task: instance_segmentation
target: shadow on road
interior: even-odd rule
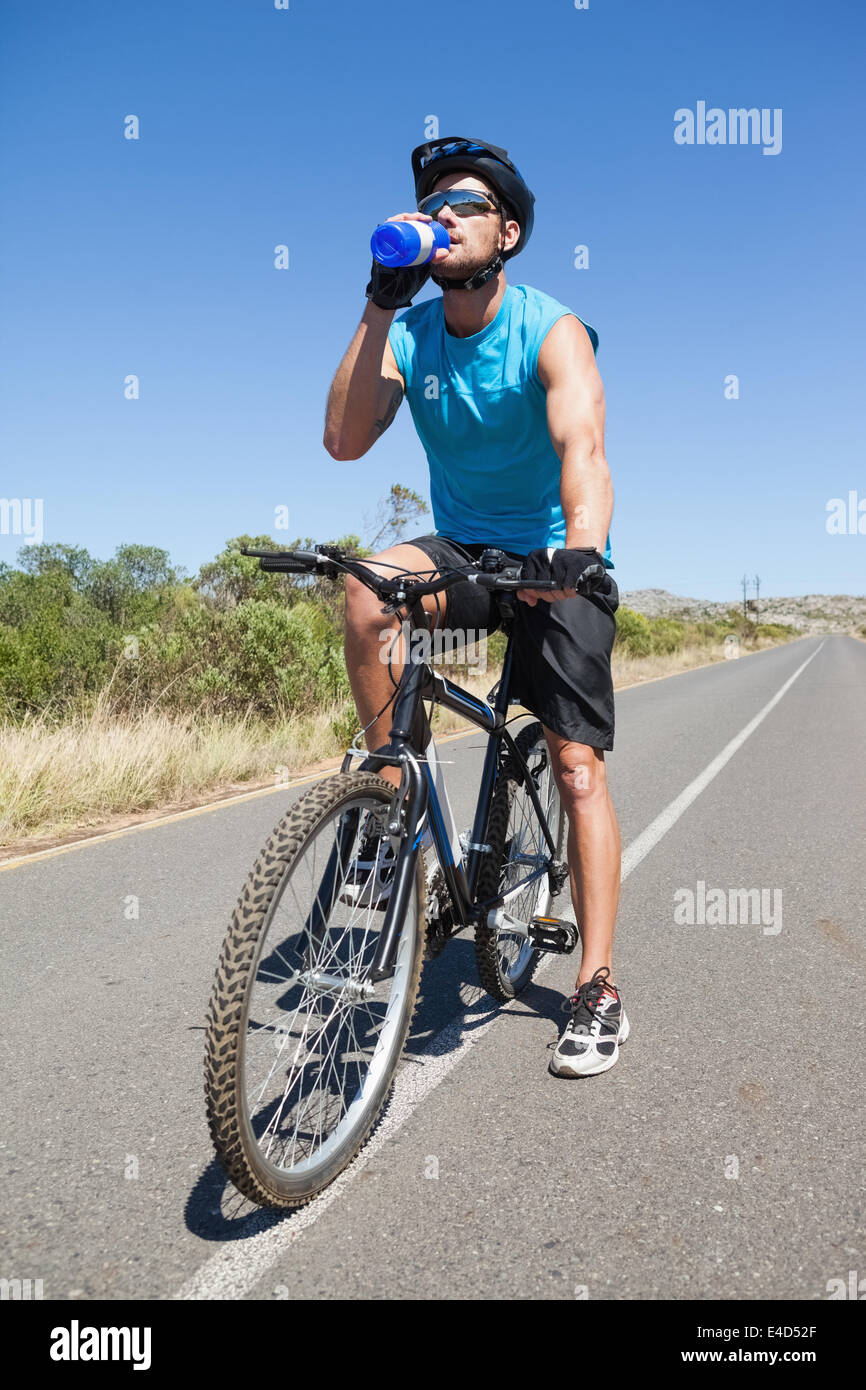
[[[427,1051],[440,1056],[460,1046],[461,1040],[497,1015],[510,1021],[542,1017],[561,1024],[562,992],[533,981],[507,1009],[485,992],[478,982],[473,941],[465,936],[450,941],[442,955],[424,966],[417,1010],[403,1056],[409,1063],[420,1062]],[[285,1211],[260,1208],[236,1191],[215,1158],[203,1171],[189,1195],[184,1212],[186,1228],[201,1239],[222,1244],[250,1238],[296,1218],[307,1208]],[[390,1108],[386,1105],[376,1127],[385,1119]]]
[[[215,1158],[202,1173],[189,1195],[184,1212],[186,1228],[201,1239],[223,1243],[250,1238],[292,1218],[296,1213],[290,1211],[270,1210],[259,1207],[240,1194],[229,1181]]]
[[[484,1024],[494,1015],[501,1013],[504,1018],[517,1019],[527,1016],[548,1018],[559,1026],[562,1021],[561,1007],[563,992],[532,981],[508,1008],[492,998],[479,984],[472,938],[460,936],[448,943],[442,955],[424,966],[418,1005],[412,1029],[406,1045],[406,1055],[417,1058],[451,1025],[445,1045],[434,1048],[437,1054],[453,1050],[465,1036]]]

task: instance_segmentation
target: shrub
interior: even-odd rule
[[[652,629],[649,620],[644,616],[626,607],[620,606],[616,612],[616,626],[615,645],[627,655],[637,657],[650,655],[653,646]]]
[[[650,621],[652,647],[652,651],[661,654],[667,654],[678,650],[685,645],[687,628],[683,622],[662,617]]]
[[[26,574],[12,571],[0,586],[0,699],[13,716],[46,708],[49,704],[65,705],[99,689],[108,679],[120,648],[119,636],[109,619],[74,589],[71,575],[58,569],[44,574]]]

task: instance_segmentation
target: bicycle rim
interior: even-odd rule
[[[328,809],[311,806],[306,817],[297,808],[275,832],[270,849],[283,849],[282,871],[270,881],[268,902],[260,917],[254,949],[250,951],[240,1007],[232,1012],[236,1037],[233,1122],[220,1127],[209,1098],[215,1142],[237,1187],[263,1204],[290,1205],[310,1199],[342,1169],[362,1144],[387,1096],[414,1010],[420,966],[420,876],[416,874],[400,933],[393,976],[375,983],[367,978],[386,914],[376,909],[375,889],[360,904],[344,882],[373,816],[381,825],[390,803],[389,792],[375,788],[380,779],[355,773],[332,781],[366,780],[368,792],[348,799],[331,792]],[[267,848],[249,883],[262,903],[261,865],[268,862]],[[222,1009],[214,1008],[216,1032],[232,1011],[224,992]],[[238,930],[227,941],[223,954],[237,960]],[[328,800],[328,785],[323,783],[319,800]]]

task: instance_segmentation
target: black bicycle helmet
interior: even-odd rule
[[[497,252],[490,262],[467,280],[461,282],[431,274],[431,278],[444,289],[477,288],[502,269],[503,263],[523,249],[531,236],[534,220],[534,196],[505,149],[483,141],[460,137],[444,137],[429,141],[415,148],[411,157],[417,203],[431,191],[436,182],[445,174],[459,170],[478,173],[496,192],[520,225],[520,235],[514,247],[504,252]]]

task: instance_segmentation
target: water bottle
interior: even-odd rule
[[[374,259],[384,266],[391,268],[422,265],[429,262],[438,248],[448,249],[451,243],[447,228],[437,221],[429,223],[412,220],[386,222],[378,226],[372,235],[370,244]]]

